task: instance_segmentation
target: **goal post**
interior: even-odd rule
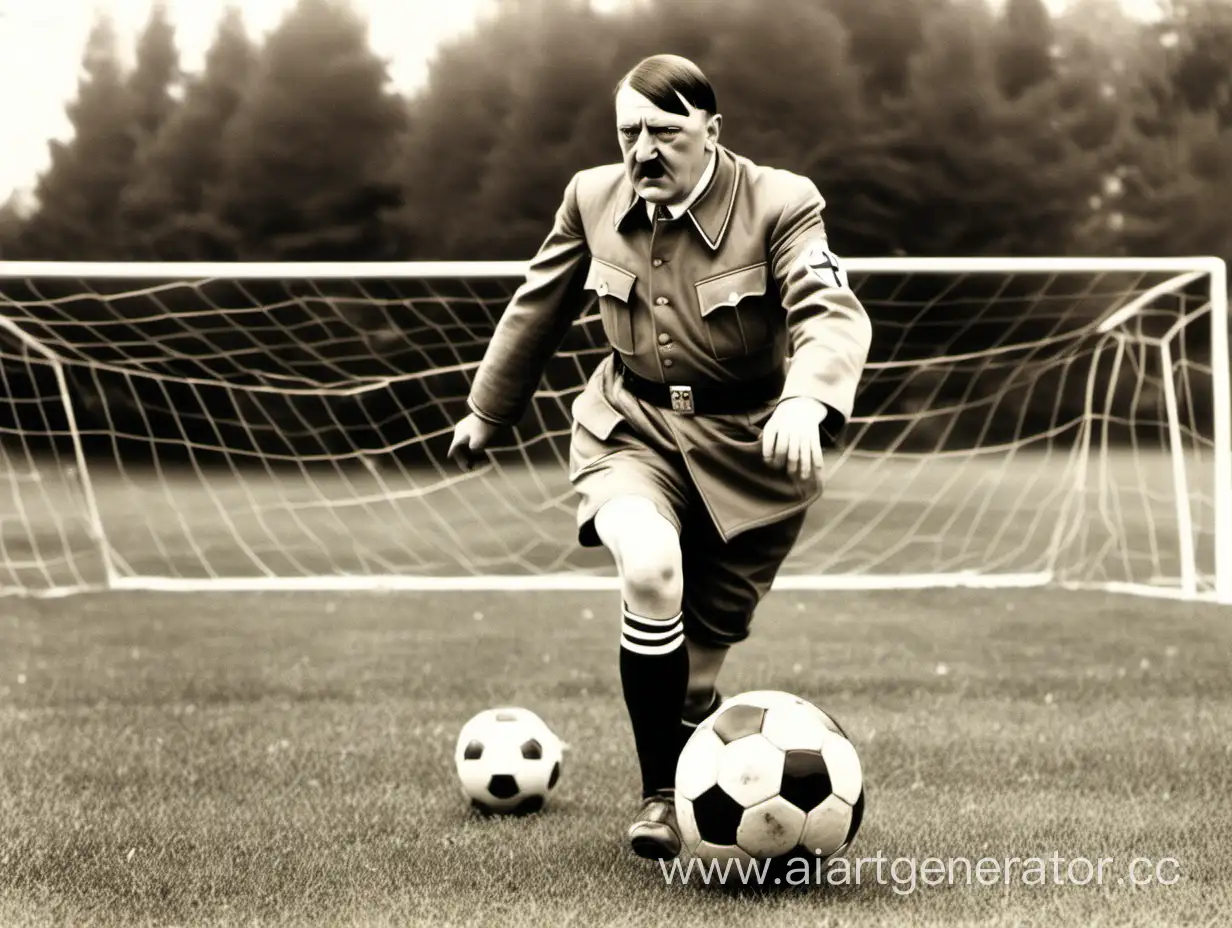
[[[571,402],[607,349],[595,305],[582,306],[523,420],[480,469],[460,474],[444,455],[490,333],[527,269],[523,262],[271,264],[0,262],[0,594],[59,595],[88,590],[612,589],[616,585],[609,556],[576,545],[575,502],[566,472]],[[848,432],[826,459],[826,489],[777,583],[779,589],[1059,586],[1232,603],[1232,449],[1226,264],[1216,258],[1042,258],[849,258],[848,275],[874,321],[874,347]]]

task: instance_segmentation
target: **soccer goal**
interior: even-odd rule
[[[0,263],[0,592],[47,596],[94,589],[597,589],[615,586],[608,555],[576,545],[574,498],[566,473],[571,401],[606,350],[594,305],[581,307],[525,418],[479,470],[460,474],[444,457],[491,330],[525,272],[523,263],[250,264]],[[887,259],[849,260],[850,278],[874,320],[873,352],[848,434],[827,457],[827,487],[779,581],[781,589],[1052,585],[1232,602],[1232,455],[1226,268],[1218,259]]]

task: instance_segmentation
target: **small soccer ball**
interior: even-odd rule
[[[542,809],[560,779],[563,756],[563,744],[541,718],[532,711],[517,707],[502,707],[482,711],[467,721],[460,731],[455,748],[455,765],[464,796],[474,808],[487,814],[502,813],[525,814]]]
[[[688,852],[704,861],[729,859],[758,860],[789,859],[825,860],[845,852],[857,834],[864,811],[864,785],[858,753],[840,725],[827,713],[804,699],[779,691],[754,691],[735,696],[699,725],[682,750],[677,767],[675,805],[683,845]]]

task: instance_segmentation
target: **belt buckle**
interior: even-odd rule
[[[683,385],[670,385],[669,392],[672,410],[679,413],[692,415],[695,411],[693,391],[691,386]]]

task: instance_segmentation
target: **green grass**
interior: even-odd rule
[[[656,865],[632,857],[622,837],[635,805],[636,764],[619,694],[612,594],[219,594],[215,595],[93,594],[57,600],[0,600],[0,925],[40,925],[647,925],[1218,925],[1232,909],[1226,850],[1232,845],[1232,673],[1232,612],[1212,606],[1046,591],[772,594],[759,614],[754,637],[732,655],[723,689],[779,688],[812,698],[843,721],[861,753],[868,787],[868,812],[850,858],[1114,857],[1105,885],[939,885],[906,892],[890,878],[853,885],[755,892],[668,883]],[[569,744],[562,781],[548,810],[523,820],[482,820],[468,812],[453,777],[451,754],[457,730],[473,712],[495,704],[520,704],[538,711]],[[1134,857],[1177,859],[1179,883],[1135,888],[1115,882]]]

